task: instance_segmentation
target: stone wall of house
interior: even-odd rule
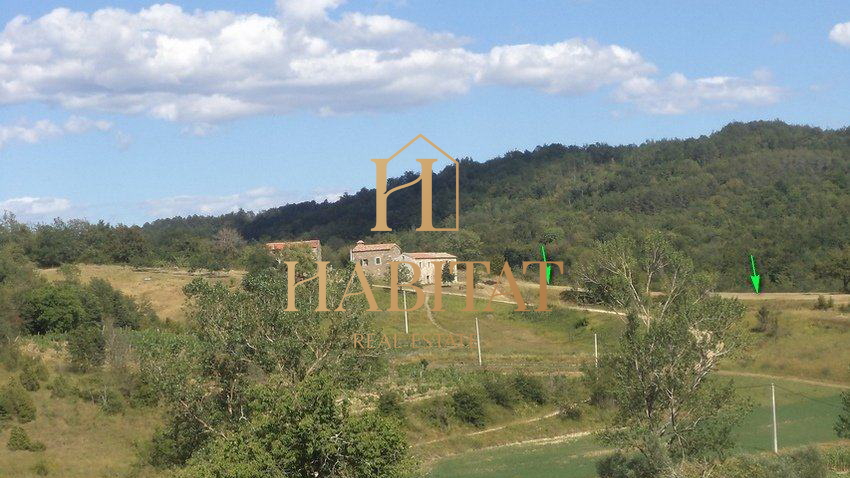
[[[353,262],[361,264],[367,275],[374,277],[389,277],[389,261],[400,261],[401,252],[399,247],[395,246],[387,250],[372,251],[352,252],[351,254]]]

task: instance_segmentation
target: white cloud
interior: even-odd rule
[[[842,46],[846,47],[850,47],[850,22],[843,23],[837,24],[831,29],[829,36],[830,40]]]
[[[156,5],[134,13],[111,7],[88,14],[60,8],[38,18],[14,17],[0,33],[0,104],[40,101],[68,108],[149,116],[201,125],[189,131],[207,132],[210,124],[232,118],[269,113],[286,113],[302,110],[326,114],[393,109],[435,101],[465,93],[478,83],[533,87],[549,93],[570,94],[591,91],[605,85],[655,71],[638,53],[615,45],[601,45],[589,40],[574,39],[550,45],[504,45],[481,54],[464,48],[468,40],[450,33],[429,31],[407,20],[347,11],[332,18],[327,14],[343,2],[336,0],[304,1],[278,0],[279,17],[221,11],[185,11],[174,5]]]
[[[258,211],[281,205],[290,202],[294,199],[293,195],[283,193],[274,188],[268,187],[262,187],[239,193],[218,196],[212,195],[204,196],[184,195],[158,199],[147,201],[144,205],[150,215],[160,217],[197,214],[208,215],[215,215],[238,211],[240,209]]]
[[[72,116],[60,126],[49,120],[41,120],[34,122],[21,120],[14,124],[0,125],[0,150],[9,142],[18,141],[33,144],[40,142],[46,139],[58,137],[67,134],[82,134],[91,131],[109,131],[114,126],[109,121],[95,120],[80,116]]]
[[[0,211],[9,211],[19,215],[27,216],[53,214],[68,210],[71,206],[71,202],[67,199],[61,198],[39,197],[19,197],[0,201]]]
[[[550,94],[569,95],[585,93],[626,82],[625,94],[641,82],[662,83],[646,76],[656,73],[655,66],[635,51],[617,45],[601,44],[589,39],[570,39],[551,44],[501,45],[480,53],[467,48],[468,39],[451,33],[431,31],[404,19],[337,10],[344,0],[277,0],[277,16],[201,10],[185,11],[177,5],[159,4],[134,12],[110,7],[88,13],[59,8],[39,18],[16,16],[0,32],[0,105],[39,101],[75,110],[144,115],[188,124],[183,130],[192,134],[208,134],[216,123],[238,117],[306,111],[322,115],[398,109],[437,101],[465,93],[477,85],[498,85],[531,88]]]
[[[760,69],[751,78],[729,77],[713,77],[690,79],[676,72],[663,80],[648,78],[635,78],[627,80],[617,89],[614,96],[617,100],[635,104],[640,110],[654,114],[681,114],[692,111],[706,109],[728,109],[743,106],[756,106],[776,103],[782,96],[782,89],[771,84],[769,72]]]
[[[157,199],[147,201],[142,205],[149,215],[157,217],[183,216],[196,214],[207,215],[217,215],[240,210],[253,211],[257,212],[295,202],[314,200],[320,202],[327,200],[331,202],[335,201],[342,196],[343,192],[314,191],[313,193],[280,191],[276,188],[264,186],[238,193],[227,195],[183,195]]]
[[[593,41],[574,39],[550,45],[523,45],[501,46],[493,48],[488,57],[488,64],[483,77],[485,81],[508,85],[533,87],[548,93],[567,94],[582,93],[595,90],[604,85],[616,83],[647,74],[654,73],[656,69],[652,64],[647,62],[636,52],[614,45],[600,45]]]

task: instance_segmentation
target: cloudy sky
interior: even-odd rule
[[[161,216],[222,213],[240,208],[258,210],[293,201],[330,199],[374,184],[373,157],[385,157],[422,132],[452,155],[480,160],[546,143],[632,142],[710,133],[732,120],[775,119],[835,128],[847,126],[850,95],[850,6],[847,2],[700,2],[696,1],[608,2],[593,0],[512,1],[355,0],[213,0],[155,4],[133,1],[24,2],[0,0],[0,208],[33,222],[68,216],[137,224]]]

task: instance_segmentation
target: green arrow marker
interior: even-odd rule
[[[756,293],[760,293],[760,275],[757,274],[753,256],[750,255],[751,266],[752,270],[752,274],[750,277],[753,286]]]
[[[551,284],[551,265],[547,264],[546,267],[546,272],[547,284]],[[544,262],[546,262],[547,258],[544,245],[541,244],[541,252],[543,259]]]

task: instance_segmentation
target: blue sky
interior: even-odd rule
[[[74,217],[134,224],[177,214],[218,214],[237,208],[262,209],[293,201],[328,198],[374,185],[373,157],[387,156],[421,132],[451,154],[483,161],[510,151],[548,143],[637,143],[650,139],[707,134],[734,120],[775,119],[832,128],[845,127],[850,103],[850,7],[846,2],[603,2],[591,0],[458,2],[407,0],[184,1],[162,6],[137,1],[0,2],[0,162],[0,207],[32,222]],[[391,165],[391,174],[402,173],[403,165]]]

